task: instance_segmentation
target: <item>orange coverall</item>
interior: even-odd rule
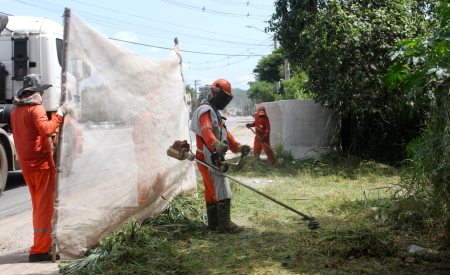
[[[269,119],[267,115],[261,117],[258,113],[255,114],[255,118],[254,122],[250,124],[253,127],[255,127],[256,137],[255,135],[254,143],[253,154],[259,156],[261,152],[261,149],[263,149],[267,156],[270,164],[275,164],[275,159],[273,151],[267,146],[270,146],[270,123]],[[259,136],[265,140],[266,145],[260,141]]]
[[[212,143],[217,139],[214,135],[212,131],[212,123],[210,111],[200,115],[201,134],[202,132],[203,140],[200,136],[196,135],[196,140],[197,148],[202,151],[204,150],[203,139],[210,151],[215,152],[215,148],[212,148]],[[216,193],[213,181],[209,173],[209,168],[199,163],[197,163],[198,168],[201,173],[203,178],[203,182],[205,190],[204,194],[206,203],[217,203]],[[240,145],[227,130],[227,140],[229,143],[229,148],[233,153],[237,153],[237,147]],[[207,162],[203,153],[197,150],[196,154],[196,158],[204,162]]]
[[[156,114],[148,112],[143,112],[135,117],[132,133],[132,136],[135,147],[135,157],[138,168],[137,182],[138,198],[138,204],[141,205],[147,201],[151,192],[156,190],[158,186],[164,191],[165,186],[160,186],[162,177],[160,170],[159,156],[156,148],[157,142],[155,134],[157,123],[158,125],[159,118]]]
[[[52,241],[50,236],[52,231],[52,225],[51,221],[53,216],[56,184],[56,171],[52,153],[52,146],[50,141],[50,137],[61,123],[62,119],[61,115],[55,115],[50,121],[47,116],[45,108],[41,105],[23,105],[16,106],[11,115],[11,125],[16,148],[24,179],[29,189],[32,201],[33,213],[34,243],[30,250],[29,254],[37,254],[48,253]]]

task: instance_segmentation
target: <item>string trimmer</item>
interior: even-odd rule
[[[269,196],[257,190],[252,187],[245,184],[221,171],[220,166],[216,167],[208,164],[196,158],[194,154],[190,150],[190,146],[185,139],[184,141],[175,141],[173,145],[167,150],[167,155],[174,158],[178,160],[187,160],[194,161],[203,165],[226,177],[251,190],[286,208],[299,215],[303,217],[303,220],[309,220],[308,227],[310,229],[316,229],[320,228],[319,222],[317,222],[315,218],[302,213],[285,204],[280,202]],[[241,154],[241,158],[243,157]]]

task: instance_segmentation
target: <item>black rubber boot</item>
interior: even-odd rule
[[[213,203],[206,203],[206,207],[208,223],[207,229],[212,231],[216,231],[218,227],[218,220],[216,203],[212,202]]]
[[[231,199],[226,199],[218,202],[217,205],[218,228],[218,233],[222,234],[231,233],[238,233],[244,230],[244,228],[237,225],[231,221],[230,211],[231,203]]]
[[[33,262],[48,261],[52,261],[52,254],[44,253],[40,254],[29,254],[29,262]],[[60,255],[58,254],[56,254],[56,260],[58,260],[60,259]]]

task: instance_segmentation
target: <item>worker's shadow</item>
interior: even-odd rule
[[[8,254],[0,255],[0,265],[10,264],[23,263],[29,263],[29,256],[28,252],[20,251],[22,252],[17,251],[16,252],[12,252]],[[0,267],[0,271],[2,269],[4,269]]]
[[[17,188],[19,188],[26,185],[26,184],[21,171],[15,171],[11,172],[8,172],[7,178],[7,182],[5,187],[5,191],[11,190]]]

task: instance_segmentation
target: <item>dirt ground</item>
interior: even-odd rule
[[[28,262],[28,251],[32,244],[33,236],[32,220],[31,209],[18,215],[6,218],[0,221],[1,234],[0,237],[0,275],[41,275],[58,274],[58,266],[59,260],[55,263],[50,262],[32,263]],[[69,259],[69,258],[62,256],[62,259]]]

